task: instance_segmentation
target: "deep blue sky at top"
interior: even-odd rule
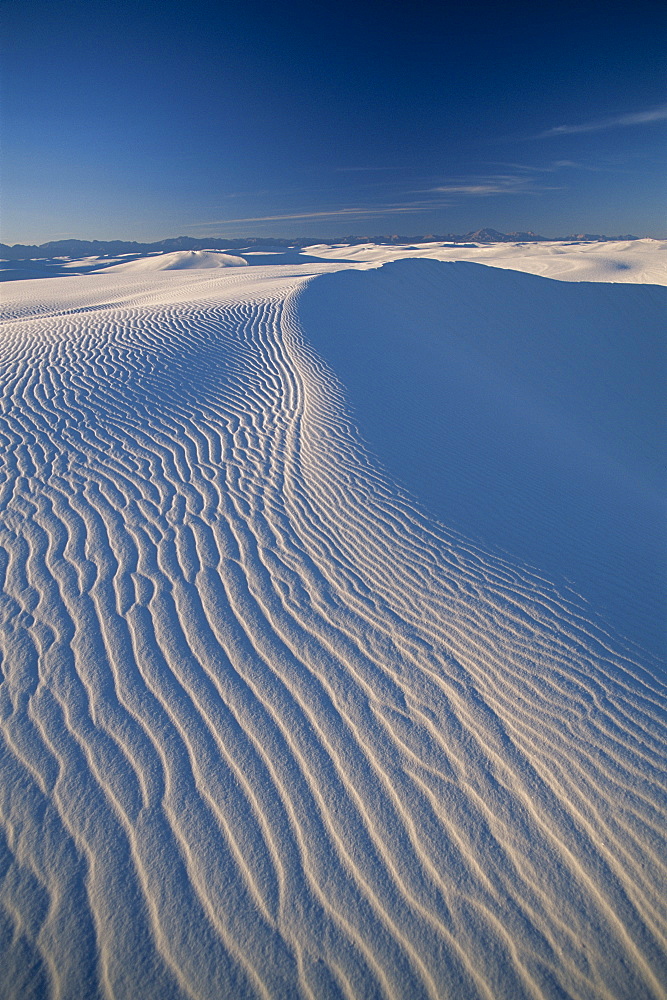
[[[37,242],[68,237],[152,240],[174,235],[320,235],[461,233],[484,225],[507,231],[531,229],[549,236],[588,231],[667,236],[665,166],[667,115],[665,56],[667,21],[662,2],[455,3],[444,0],[284,0],[188,0],[0,0],[3,47],[2,126],[2,241]]]

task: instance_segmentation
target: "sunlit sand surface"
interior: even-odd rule
[[[607,308],[642,308],[648,337],[666,305],[660,243],[640,246],[481,248],[463,265],[421,264],[400,257],[447,258],[448,248],[308,248],[307,263],[155,269],[155,260],[122,262],[96,273],[10,282],[3,288],[0,564],[2,576],[0,866],[0,994],[7,998],[58,998],[442,1000],[657,998],[665,997],[665,676],[650,647],[661,602],[636,563],[628,568],[637,615],[613,616],[620,589],[605,585],[632,548],[573,543],[557,565],[549,541],[514,551],[504,526],[518,518],[547,535],[549,517],[580,530],[609,469],[551,503],[521,486],[523,436],[504,444],[521,501],[496,511],[477,504],[470,531],[461,531],[467,496],[481,488],[478,474],[467,476],[462,433],[476,411],[446,421],[432,469],[460,484],[446,493],[428,477],[428,451],[410,460],[378,432],[359,395],[373,383],[371,368],[354,387],[336,361],[330,308],[341,328],[360,336],[361,299],[380,311],[389,344],[421,333],[382,292],[393,273],[403,301],[436,295],[444,337],[455,338],[446,311],[448,281],[465,282],[472,311],[484,292],[479,262],[512,270],[494,286],[498,311],[514,309],[519,279],[569,290],[568,280],[634,281],[633,298],[607,299]],[[641,392],[649,392],[656,366],[632,392],[597,384],[591,410],[582,394],[548,413],[579,441],[596,418],[613,411],[600,452],[618,465],[643,497],[623,537],[659,550],[652,500],[659,484],[657,443],[616,434],[614,427],[644,428]],[[571,375],[566,366],[541,367],[525,343],[526,366],[515,368],[524,422],[551,374],[554,401]],[[473,403],[503,366],[467,335],[457,356]],[[620,517],[626,482],[599,503],[603,517]],[[581,327],[595,350],[604,312],[595,309]],[[430,395],[432,415],[444,383],[424,377],[413,392]],[[604,349],[633,357],[620,325]],[[530,459],[533,480],[540,468],[536,437]],[[344,283],[356,280],[354,311]],[[473,330],[458,297],[456,316]],[[580,494],[583,522],[572,511]]]

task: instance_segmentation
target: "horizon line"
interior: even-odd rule
[[[496,230],[490,226],[485,226],[463,233],[421,233],[404,234],[398,233],[366,234],[348,233],[343,236],[325,235],[301,235],[281,236],[276,234],[264,235],[251,235],[246,233],[190,236],[182,234],[158,239],[129,239],[120,237],[87,239],[73,236],[46,240],[40,243],[29,243],[25,242],[7,243],[0,241],[0,245],[12,249],[22,247],[39,249],[54,244],[74,242],[87,244],[122,243],[134,244],[138,246],[148,246],[182,240],[197,242],[215,241],[244,241],[251,242],[274,240],[286,243],[305,241],[314,244],[321,242],[343,243],[349,240],[379,240],[433,241],[449,239],[460,240],[471,238],[478,233],[495,232],[502,236],[532,237],[533,239],[553,242],[573,238],[599,238],[607,240],[622,239],[648,239],[665,240],[667,236],[654,236],[630,234],[609,235],[605,233],[571,233],[555,236],[546,236],[530,230],[518,230],[507,232]]]

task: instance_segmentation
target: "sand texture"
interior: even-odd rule
[[[340,263],[340,250],[329,248],[332,262],[156,271],[148,267],[7,283],[3,297],[0,514],[1,638],[0,685],[0,996],[5,1000],[223,1000],[524,1000],[656,1000],[665,996],[665,676],[652,654],[602,606],[539,565],[539,549],[513,556],[495,530],[514,515],[481,518],[474,543],[447,516],[382,449],[325,341],[323,283],[366,278],[379,259]],[[460,407],[439,439],[438,475],[456,477],[469,491],[458,436],[468,418]],[[592,560],[605,580],[617,564],[593,547],[572,547],[570,580]],[[641,285],[646,310],[664,309],[663,289]],[[358,331],[354,314],[337,299],[339,324]],[[462,264],[472,299],[481,268]],[[640,508],[635,534],[653,531],[651,515]],[[516,517],[530,518],[538,500],[530,493]],[[424,378],[414,392],[442,393]],[[648,477],[652,456],[635,457]]]

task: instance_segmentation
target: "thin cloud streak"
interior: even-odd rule
[[[342,166],[334,168],[336,172],[369,172],[390,171],[394,171],[402,169],[401,167],[391,166]]]
[[[472,197],[486,197],[494,195],[515,194],[527,194],[560,189],[559,187],[535,184],[532,177],[523,174],[518,176],[512,175],[500,175],[488,177],[471,178],[465,181],[454,181],[429,189],[429,193],[448,194],[457,194]]]
[[[188,225],[188,229],[258,223],[322,219],[335,219],[348,218],[353,219],[382,217],[387,215],[414,214],[448,208],[465,198],[485,197],[510,194],[538,194],[545,191],[562,190],[560,186],[550,186],[536,183],[534,178],[525,174],[515,175],[507,174],[458,179],[431,188],[412,191],[413,195],[450,196],[424,198],[407,202],[397,202],[367,207],[347,207],[325,211],[304,212],[222,219]]]
[[[497,194],[514,194],[526,192],[526,187],[518,184],[508,184],[504,185],[495,183],[482,183],[478,184],[456,184],[439,186],[429,190],[435,193],[459,194],[471,196],[487,196]]]
[[[667,106],[642,112],[623,115],[578,125],[563,125],[552,128],[538,134],[535,138],[546,138],[564,135],[576,134],[599,131],[621,127],[637,126],[667,120]]]
[[[415,213],[427,210],[447,207],[451,204],[442,200],[400,205],[378,206],[372,209],[352,208],[345,208],[331,211],[275,215],[217,220],[188,225],[186,229],[198,228],[202,226],[222,226],[240,223],[250,223],[272,221],[303,220],[320,218],[361,217],[376,217],[388,214],[404,214]]]
[[[536,173],[554,173],[561,169],[580,166],[570,161],[555,161],[550,167],[534,168],[519,164],[508,165],[521,172],[517,174],[494,174],[452,179],[431,188],[414,190],[405,194],[430,196],[410,201],[386,203],[367,207],[355,206],[321,211],[273,214],[259,216],[228,218],[190,224],[186,228],[191,229],[221,227],[242,224],[324,219],[350,219],[375,218],[391,215],[405,215],[429,212],[451,207],[466,199],[510,194],[519,195],[539,194],[543,192],[563,190],[562,186],[539,183],[540,178],[532,177],[528,171]],[[377,168],[365,167],[335,168],[341,171],[370,171]]]
[[[541,174],[552,174],[564,169],[568,169],[592,172],[599,172],[610,169],[599,166],[577,162],[571,160],[563,159],[554,161],[550,165],[544,166],[538,166],[511,162],[497,161],[492,165],[508,168],[523,172],[524,175],[532,173]]]

